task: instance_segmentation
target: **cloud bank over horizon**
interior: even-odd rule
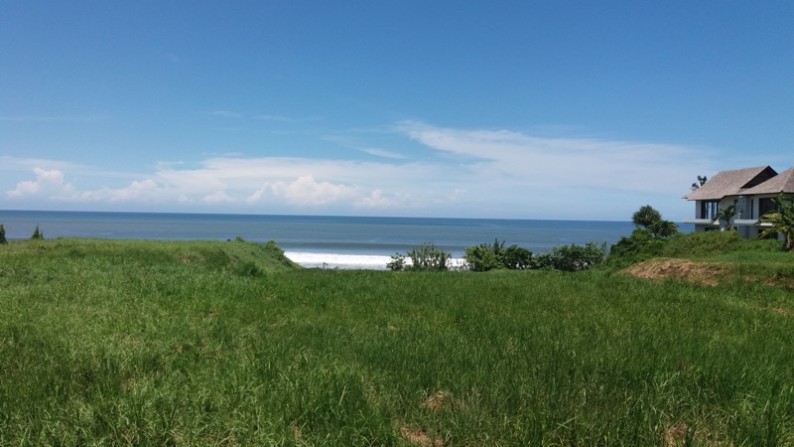
[[[369,159],[233,155],[171,163],[151,159],[152,170],[116,180],[99,166],[77,166],[64,161],[5,157],[4,177],[20,179],[4,191],[0,206],[10,209],[46,209],[158,211],[421,216],[627,220],[636,208],[650,202],[672,218],[686,218],[681,199],[692,179],[710,164],[702,151],[682,146],[579,137],[544,137],[516,131],[447,128],[416,121],[402,121],[391,126],[391,133],[406,145],[419,144],[421,154],[413,157],[398,149],[365,149]]]

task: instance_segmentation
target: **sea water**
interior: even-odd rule
[[[423,243],[432,243],[458,259],[462,258],[466,247],[498,240],[528,248],[534,253],[544,253],[560,245],[583,244],[590,242],[613,244],[622,237],[630,235],[633,229],[632,222],[608,221],[531,220],[436,218],[306,216],[87,212],[39,211],[0,211],[0,223],[5,225],[7,239],[28,239],[38,224],[46,239],[64,237],[172,240],[233,240],[238,237],[255,242],[275,241],[294,262],[306,267],[335,268],[366,268],[383,269],[395,253],[405,253]]]

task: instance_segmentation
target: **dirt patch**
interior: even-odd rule
[[[438,411],[445,407],[450,405],[451,401],[450,395],[444,391],[438,391],[427,398],[420,406],[431,411]]]
[[[670,427],[664,431],[663,436],[664,442],[666,446],[671,447],[675,447],[679,445],[684,445],[686,436],[688,431],[687,425],[683,423]]]
[[[445,443],[440,439],[434,439],[423,430],[419,429],[413,429],[407,426],[403,426],[400,431],[403,438],[409,442],[417,445],[421,447],[443,447]]]
[[[716,286],[720,277],[724,275],[730,270],[726,265],[703,263],[681,259],[652,259],[632,266],[624,270],[625,273],[641,278],[653,280],[672,279],[682,280],[710,286]]]
[[[794,315],[794,311],[788,308],[782,307],[777,307],[772,309],[772,311],[778,314],[786,316],[790,316]]]

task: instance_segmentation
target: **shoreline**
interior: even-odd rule
[[[305,268],[337,269],[352,270],[356,269],[377,270],[387,270],[387,264],[392,260],[392,256],[331,253],[292,251],[287,250],[284,255],[295,263]],[[465,264],[465,259],[461,258],[450,258],[449,263],[450,268],[454,269],[463,267]],[[410,266],[410,258],[406,258],[406,263]]]

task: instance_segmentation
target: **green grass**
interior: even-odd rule
[[[0,445],[325,445],[464,446],[618,446],[691,445],[714,446],[794,446],[794,300],[785,287],[735,279],[715,288],[673,281],[648,282],[604,270],[565,274],[551,271],[472,273],[419,273],[296,269],[278,258],[278,249],[250,243],[48,240],[0,245]]]

